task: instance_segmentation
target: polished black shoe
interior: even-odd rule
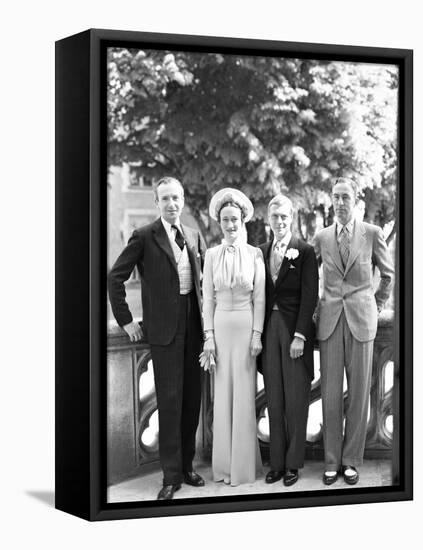
[[[205,485],[205,481],[204,480],[199,474],[194,471],[190,471],[192,472],[188,472],[184,473],[184,482],[189,485],[196,487],[201,487]]]
[[[175,492],[181,488],[180,484],[172,484],[170,485],[164,485],[158,494],[157,499],[158,500],[170,500],[173,498],[174,492]]]
[[[267,474],[265,478],[265,482],[270,484],[278,481],[283,477],[284,473],[284,471],[280,471],[270,470]]]
[[[287,469],[285,473],[283,478],[283,482],[285,486],[291,486],[297,482],[298,480],[298,470],[296,469]]]
[[[334,473],[336,474],[328,475],[327,472],[324,472],[323,477],[323,481],[325,485],[331,485],[337,481],[338,477],[338,472]]]
[[[343,469],[343,474],[344,480],[347,484],[351,485],[355,485],[358,481],[359,479],[359,475],[355,467],[351,466],[344,466]],[[353,470],[354,474],[346,474],[346,470]]]

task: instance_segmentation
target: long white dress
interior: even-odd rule
[[[261,250],[239,241],[230,245],[224,241],[220,246],[207,250],[205,259],[203,285],[203,306],[204,330],[214,329],[217,359],[214,384],[213,435],[212,466],[214,481],[223,481],[234,486],[255,481],[257,472],[261,472],[261,462],[257,438],[255,406],[256,382],[256,361],[250,352],[250,345],[253,329],[262,332],[265,312],[265,268]]]

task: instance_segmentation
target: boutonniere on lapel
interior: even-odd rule
[[[299,255],[299,253],[298,249],[294,248],[290,248],[286,251],[285,256],[285,258],[291,262],[296,259]],[[295,266],[291,264],[290,264],[289,268],[291,269],[295,269]]]

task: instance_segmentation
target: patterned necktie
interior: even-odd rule
[[[285,244],[280,241],[279,241],[275,244],[274,249],[274,262],[275,274],[279,274],[278,273],[282,263],[284,254]]]
[[[342,262],[344,269],[345,269],[348,261],[350,250],[350,242],[349,231],[345,225],[340,232],[339,245],[339,250]]]
[[[172,227],[176,232],[175,241],[178,246],[181,250],[183,250],[185,242],[181,232],[177,226],[176,225],[172,225]]]

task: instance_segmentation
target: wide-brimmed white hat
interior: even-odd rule
[[[244,215],[244,222],[248,222],[252,217],[254,213],[254,208],[251,202],[243,192],[233,188],[224,188],[215,193],[210,202],[209,209],[209,213],[211,218],[218,221],[218,216],[223,204],[230,202],[236,203],[241,209]]]

